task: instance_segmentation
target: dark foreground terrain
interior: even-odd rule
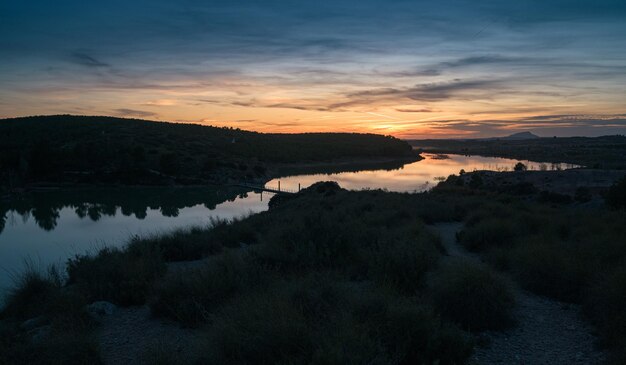
[[[235,222],[214,222],[211,227],[199,227],[158,236],[132,239],[124,250],[106,249],[93,256],[81,256],[70,260],[65,268],[43,272],[32,269],[20,279],[2,311],[0,326],[0,363],[79,363],[352,364],[411,364],[516,363],[591,364],[606,361],[622,365],[626,360],[626,269],[626,179],[602,193],[602,203],[590,205],[573,197],[548,199],[537,190],[508,191],[496,189],[472,175],[450,177],[430,193],[416,194],[344,190],[333,183],[318,183],[298,194],[273,197],[269,211]]]

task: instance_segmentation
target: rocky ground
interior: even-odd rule
[[[595,345],[596,339],[591,328],[582,318],[581,311],[578,306],[563,303],[527,292],[511,281],[511,285],[516,301],[516,306],[513,312],[517,325],[509,330],[498,332],[485,332],[477,334],[477,347],[472,359],[474,363],[484,365],[500,364],[515,365],[538,365],[601,364],[605,359],[605,354],[597,349]],[[450,257],[459,257],[480,262],[480,258],[476,255],[468,252],[456,242],[456,233],[463,227],[459,222],[433,225],[434,230],[440,234],[443,243]]]
[[[178,359],[190,359],[197,345],[197,334],[195,330],[182,328],[179,324],[173,322],[155,319],[151,318],[149,307],[132,307],[130,308],[117,308],[110,314],[104,317],[98,332],[102,357],[104,364],[150,364],[163,359],[163,357]]]

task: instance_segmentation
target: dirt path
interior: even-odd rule
[[[184,359],[189,359],[194,351],[197,333],[189,329],[183,329],[176,323],[151,318],[149,307],[132,307],[130,308],[117,308],[114,313],[106,317],[99,329],[98,333],[103,364],[148,364],[154,361],[150,356],[150,351],[158,351],[175,352],[175,358]]]
[[[597,364],[604,362],[605,355],[594,347],[595,338],[589,325],[582,320],[580,306],[562,303],[548,298],[537,296],[522,289],[511,281],[511,285],[516,299],[516,306],[513,312],[514,317],[518,323],[514,328],[501,332],[484,332],[479,335],[490,344],[483,347],[477,347],[472,359],[475,363],[485,365],[497,364],[526,365],[544,364],[548,365]],[[441,236],[442,242],[450,257],[461,257],[482,263],[477,255],[468,252],[456,242],[456,233],[463,227],[459,222],[433,225],[432,229]]]

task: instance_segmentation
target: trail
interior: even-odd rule
[[[522,289],[510,279],[516,302],[513,315],[518,324],[513,328],[500,332],[489,331],[478,334],[488,344],[483,347],[477,347],[472,358],[473,363],[484,365],[498,364],[525,365],[541,365],[599,364],[604,362],[605,354],[595,348],[594,343],[596,339],[592,332],[592,328],[582,318],[580,306],[564,303],[544,297],[540,297]],[[462,223],[446,223],[431,226],[433,230],[439,234],[450,257],[459,257],[471,260],[485,266],[478,255],[466,251],[456,240],[456,233],[462,229]]]
[[[170,321],[151,318],[148,306],[141,307],[119,308],[104,320],[98,331],[103,364],[148,364],[154,361],[150,356],[150,351],[158,350],[175,352],[175,356],[182,360],[189,359],[195,350],[195,340],[198,335],[197,331],[189,329],[182,328],[176,323]]]

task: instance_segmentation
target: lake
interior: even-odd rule
[[[260,193],[231,188],[130,188],[84,189],[31,193],[17,200],[0,203],[0,295],[11,285],[13,276],[23,270],[26,260],[42,269],[51,264],[62,263],[73,255],[93,252],[105,246],[123,246],[133,235],[148,235],[194,225],[208,225],[212,219],[230,219],[260,212],[265,210],[272,193]],[[318,181],[336,181],[343,187],[349,189],[384,189],[401,192],[425,191],[431,188],[442,178],[460,171],[488,170],[501,171],[512,170],[518,160],[488,157],[452,155],[442,156],[423,153],[424,159],[396,169],[287,176],[268,181],[266,187],[277,188],[279,181],[282,189],[297,190],[299,185],[302,189]],[[521,160],[530,169],[563,169],[573,167],[560,164],[545,164]]]

